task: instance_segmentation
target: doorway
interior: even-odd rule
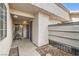
[[[14,34],[15,36],[15,40],[24,39],[29,39],[32,43],[32,21],[30,21],[26,24],[14,24],[15,28]]]
[[[23,35],[23,29],[21,24],[16,24],[14,25],[15,27],[14,35],[16,41],[17,40],[22,39]]]

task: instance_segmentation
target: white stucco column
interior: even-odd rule
[[[41,46],[45,45],[49,43],[48,40],[48,26],[49,16],[43,13],[39,13],[37,14],[39,15],[35,16],[35,20],[33,22],[33,43],[37,45],[37,46]]]
[[[42,46],[43,45],[48,44],[48,28],[49,16],[42,13],[39,13],[38,18],[39,21],[38,22],[39,25],[37,26],[39,27],[38,32],[39,32],[38,35],[38,46]]]

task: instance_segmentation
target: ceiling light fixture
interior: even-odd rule
[[[23,21],[23,24],[27,24],[27,22],[25,21]]]
[[[18,18],[18,16],[16,15],[14,15],[14,18]]]

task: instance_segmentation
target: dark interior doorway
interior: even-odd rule
[[[15,35],[14,33],[15,37],[16,38],[20,38],[20,36],[23,37],[24,37],[24,33],[26,33],[26,39],[30,39],[28,40],[32,41],[32,21],[29,21],[27,25],[26,23],[26,31],[24,32],[23,24],[15,24]],[[22,34],[19,36],[17,37],[16,35],[20,34],[18,33]],[[22,26],[21,27],[21,25],[22,25]]]
[[[30,39],[32,42],[32,20],[30,23]]]
[[[15,33],[14,31],[15,40],[21,39],[23,36],[23,27],[22,29],[21,24],[15,24]]]
[[[32,22],[31,20],[27,26],[27,38],[29,38],[31,42],[32,40]]]

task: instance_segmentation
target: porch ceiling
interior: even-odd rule
[[[27,12],[33,14],[37,13],[39,10],[39,9],[35,7],[28,3],[11,3],[9,4],[10,8],[10,9],[19,10],[17,11]]]
[[[25,21],[29,22],[33,20],[33,18],[26,17],[18,15],[17,16],[16,14],[17,18],[13,17],[15,16],[15,14],[11,14],[12,20],[13,18],[13,23],[17,24],[21,24],[24,20]]]
[[[9,5],[10,9],[18,10],[19,11],[26,12],[30,13],[34,15],[38,13],[38,12],[42,12],[48,15],[49,15],[49,17],[55,20],[64,21],[66,20],[62,20],[64,19],[60,17],[49,12],[45,10],[33,5],[29,3],[10,3]]]

